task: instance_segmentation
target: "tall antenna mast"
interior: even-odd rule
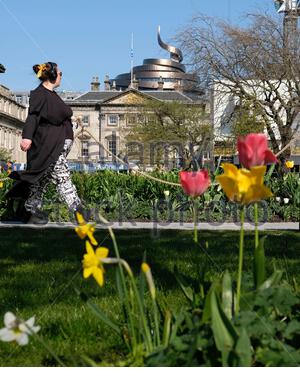
[[[132,31],[131,40],[131,49],[130,53],[131,61],[131,82],[130,87],[133,87],[133,72],[134,56],[134,35]]]

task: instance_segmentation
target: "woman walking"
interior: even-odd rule
[[[55,185],[62,201],[66,203],[70,211],[76,212],[77,210],[82,212],[81,201],[78,196],[76,189],[72,182],[69,169],[66,158],[71,148],[73,141],[73,129],[71,119],[73,113],[70,107],[65,104],[55,91],[54,89],[60,86],[62,74],[56,63],[50,62],[33,66],[33,70],[40,81],[40,85],[35,89],[31,91],[30,96],[28,116],[23,129],[22,138],[20,146],[23,151],[27,152],[27,167],[25,171],[18,172],[14,171],[9,176],[14,179],[19,181],[12,189],[8,196],[14,196],[13,192],[26,192],[25,208],[28,213],[28,223],[45,224],[48,220],[46,214],[41,211],[43,200],[43,196],[46,191],[49,182],[53,182]]]

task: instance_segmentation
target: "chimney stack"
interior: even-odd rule
[[[93,77],[91,84],[91,91],[100,91],[100,86],[99,77]]]
[[[107,75],[105,76],[104,85],[105,91],[109,91],[111,89],[110,84],[109,75]]]

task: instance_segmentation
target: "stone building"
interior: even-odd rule
[[[26,118],[27,110],[24,106],[17,102],[13,96],[12,92],[6,87],[0,84],[0,148],[3,148],[11,152],[12,160],[18,163],[26,163],[26,153],[21,151],[20,147],[20,143],[22,135],[22,131],[24,123]]]
[[[179,89],[175,90],[165,90],[161,89],[153,90],[140,90],[137,82],[132,87],[122,91],[112,88],[101,91],[99,82],[94,79],[91,85],[91,90],[68,103],[72,109],[74,114],[74,118],[81,117],[84,129],[78,128],[75,131],[75,141],[71,152],[68,158],[73,161],[79,160],[92,162],[105,161],[110,161],[114,158],[103,148],[106,148],[115,155],[117,155],[124,150],[125,142],[125,138],[132,126],[135,125],[140,118],[142,109],[146,101],[150,99],[167,102],[175,101],[187,104],[192,104],[202,109],[207,104],[202,94],[187,92]]]

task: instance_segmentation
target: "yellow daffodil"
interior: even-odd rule
[[[149,265],[146,263],[142,263],[141,268],[143,272],[143,273],[147,273],[150,269]]]
[[[3,181],[0,181],[0,188],[3,188],[4,184]]]
[[[98,247],[95,252],[89,241],[86,241],[86,249],[87,253],[84,255],[84,259],[82,260],[83,268],[83,277],[86,279],[92,275],[101,288],[104,283],[104,269],[103,265],[101,261],[102,259],[107,257],[109,252],[108,248],[102,247]]]
[[[292,160],[287,160],[285,164],[286,168],[291,169],[294,167],[294,161]]]
[[[247,204],[265,199],[272,196],[272,192],[264,184],[264,177],[266,170],[266,166],[259,166],[250,168],[250,170],[244,169],[239,169],[234,165],[229,163],[225,163],[221,166],[224,170],[224,174],[217,177],[217,180],[220,184],[229,200],[243,204]]]
[[[142,271],[145,275],[148,285],[150,293],[151,296],[154,301],[156,297],[156,291],[150,267],[147,263],[143,262],[141,266]]]
[[[85,222],[85,221],[82,215],[78,212],[76,212],[76,214],[77,220],[79,224],[75,229],[76,232],[78,236],[82,239],[83,239],[86,237],[88,237],[93,245],[97,247],[98,243],[94,237],[95,228],[94,225]]]

